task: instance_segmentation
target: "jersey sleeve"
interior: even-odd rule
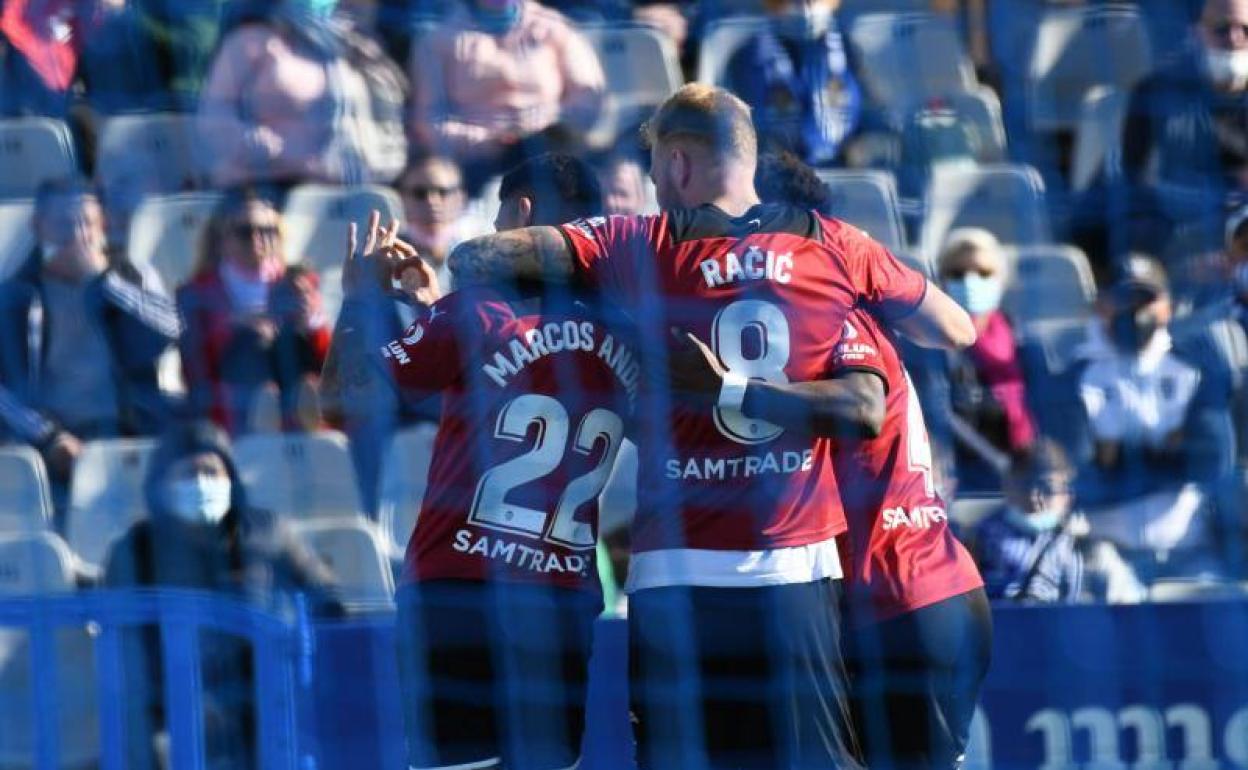
[[[869,314],[860,309],[855,309],[845,321],[841,337],[834,348],[829,373],[830,377],[854,371],[866,371],[876,374],[888,384],[888,368],[886,364],[883,334]]]
[[[511,307],[500,298],[488,292],[462,291],[448,295],[431,306],[398,337],[383,345],[379,352],[398,386],[403,390],[438,391],[451,385],[461,374],[467,361],[506,323],[514,317]]]
[[[851,279],[863,303],[878,317],[886,323],[903,318],[916,311],[927,293],[927,279],[919,272],[908,266],[882,245],[859,231],[851,234],[846,238],[845,256]]]
[[[578,220],[559,226],[573,256],[574,268],[585,284],[611,298],[630,302],[636,299],[645,288],[645,276],[649,275],[664,219],[662,215],[654,216],[622,216],[594,217]]]

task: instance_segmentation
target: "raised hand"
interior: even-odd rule
[[[718,398],[725,369],[714,352],[704,343],[691,333],[673,328],[671,332],[673,339],[673,346],[669,353],[668,363],[670,383],[674,392],[692,396],[697,400],[713,402]]]
[[[366,239],[362,250],[358,248],[358,232],[354,222],[348,228],[347,254],[342,275],[344,297],[361,298],[383,294],[393,289],[395,280],[399,280],[399,290],[417,301],[432,305],[442,294],[435,272],[419,256],[414,246],[398,238],[399,221],[394,218],[384,230],[380,226],[381,213],[374,209],[370,214]]]

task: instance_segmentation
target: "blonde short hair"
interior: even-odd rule
[[[685,139],[707,147],[717,156],[730,156],[752,163],[757,161],[757,140],[749,105],[726,89],[702,83],[689,83],[679,89],[660,105],[644,128],[645,138],[651,146],[676,139]]]
[[[993,255],[997,263],[998,270],[1004,273],[1006,266],[1002,246],[994,234],[986,229],[974,227],[956,228],[948,233],[937,261],[937,271],[943,271],[948,261],[969,252],[987,252]]]

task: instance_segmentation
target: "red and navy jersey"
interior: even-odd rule
[[[838,441],[834,453],[836,473],[849,528],[838,543],[847,589],[858,610],[853,619],[859,623],[881,620],[926,606],[984,585],[971,556],[949,529],[945,504],[934,488],[930,443],[919,401],[892,339],[868,313],[856,309],[844,324],[844,332],[835,349],[833,372],[868,371],[880,376],[887,388],[885,420],[878,438],[860,441]]]
[[[638,429],[640,454],[638,505],[632,544],[636,552],[678,549],[753,551],[809,545],[828,540],[846,528],[835,487],[829,442],[744,416],[740,411],[683,403],[667,391],[665,357],[671,328],[683,329],[707,342],[727,369],[747,377],[776,381],[806,381],[828,377],[834,347],[850,308],[862,302],[887,319],[905,316],[923,300],[927,282],[856,228],[802,209],[760,204],[735,219],[711,205],[650,216],[591,218],[562,226],[582,281],[597,291],[601,301],[631,317],[645,362]]]
[[[382,349],[400,389],[443,392],[443,407],[421,511],[406,552],[404,580],[455,579],[531,582],[592,591],[600,590],[595,563],[599,498],[622,442],[631,399],[635,398],[639,367],[632,349],[587,311],[520,316],[502,296],[485,288],[453,293],[433,305],[425,315]]]

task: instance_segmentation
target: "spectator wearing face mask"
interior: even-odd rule
[[[1147,217],[1168,229],[1173,222],[1220,213],[1225,199],[1248,192],[1248,0],[1207,0],[1191,30],[1186,54],[1137,85],[1132,92],[1122,135],[1124,169],[1135,190],[1136,217]]]
[[[410,67],[413,95],[409,129],[414,144],[424,149],[449,154],[463,164],[469,190],[474,195],[488,177],[501,173],[530,155],[540,154],[543,138],[562,141],[554,136],[564,127],[576,134],[590,129],[600,114],[604,101],[605,77],[600,63],[590,44],[562,15],[532,0],[467,0],[438,28],[413,48]]]
[[[1217,481],[1225,462],[1219,460],[1219,441],[1210,431],[1224,407],[1211,399],[1199,370],[1188,357],[1176,351],[1168,328],[1173,313],[1167,275],[1156,259],[1136,254],[1124,261],[1122,277],[1098,299],[1099,323],[1093,325],[1088,342],[1076,352],[1078,363],[1068,377],[1076,381],[1086,420],[1089,456],[1080,473],[1079,495],[1088,508],[1093,531],[1137,551],[1179,551],[1202,563],[1212,556],[1203,485]],[[1181,560],[1170,558],[1174,569],[1182,569]]]
[[[1000,244],[989,231],[967,227],[950,233],[937,264],[943,289],[972,316],[978,335],[976,343],[965,351],[950,357],[949,384],[953,415],[960,425],[953,431],[957,439],[957,464],[960,489],[983,488],[986,479],[995,478],[984,452],[976,447],[985,444],[997,453],[1010,454],[1026,450],[1035,438],[1035,423],[1028,406],[1027,391],[1014,330],[1000,306],[1005,284],[1005,266]]]
[[[282,217],[272,203],[254,191],[247,189],[231,191],[210,217],[200,242],[197,266],[189,282],[177,291],[178,305],[187,328],[181,342],[183,371],[194,413],[209,416],[232,432],[246,431],[257,393],[271,383],[279,389],[283,424],[287,429],[317,427],[320,418],[315,412],[315,388],[329,343],[329,326],[323,310],[318,276],[303,266],[286,266],[283,252]]]
[[[309,181],[340,183],[389,182],[401,171],[407,154],[402,112],[407,90],[406,77],[376,42],[359,33],[344,15],[334,16],[335,0],[282,0],[264,13],[251,15],[223,38],[201,92],[199,111],[200,136],[212,160],[213,181],[219,186],[266,182],[287,184]]]
[[[862,101],[859,85],[850,68],[845,43],[834,14],[840,0],[768,0],[763,5],[774,20],[768,29],[759,33],[733,54],[727,68],[725,84],[751,106],[762,144],[792,151],[812,166],[825,166],[841,160],[848,142],[860,124]]]
[[[181,325],[171,300],[143,285],[136,270],[124,260],[111,265],[106,254],[104,216],[95,190],[81,179],[73,178],[42,184],[36,197],[34,226],[39,246],[23,268],[12,278],[0,285],[0,430],[41,449],[59,490],[66,484],[84,439],[147,434],[160,430],[172,407],[158,388],[157,359],[177,341]]]
[[[340,616],[344,610],[333,594],[334,574],[297,538],[287,524],[271,513],[250,508],[225,433],[211,423],[191,423],[173,427],[163,438],[151,458],[144,485],[148,516],[132,525],[108,550],[102,582],[105,588],[171,588],[210,591],[268,609],[279,607],[294,594],[303,593],[313,613]],[[204,700],[204,748],[210,767],[255,768],[256,727],[250,646],[241,638],[205,629],[200,632],[201,671]],[[125,635],[129,767],[156,767],[152,739],[164,722],[164,696],[159,632],[153,629],[138,629]]]
[[[1038,603],[1071,603],[1086,599],[1125,602],[1140,602],[1146,594],[1134,573],[1110,543],[1090,541],[1086,535],[1086,522],[1072,513],[1074,471],[1065,453],[1052,441],[1041,438],[1013,461],[1004,484],[1005,505],[977,525],[973,550],[985,583],[985,589],[991,599]]]

